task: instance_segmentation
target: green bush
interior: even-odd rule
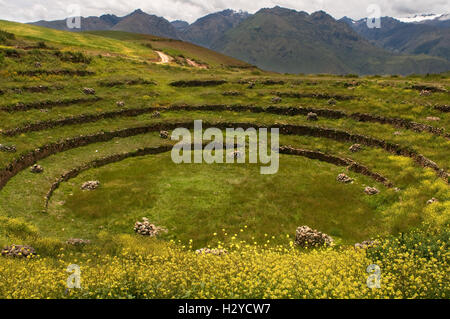
[[[92,60],[92,58],[87,56],[81,52],[64,51],[66,52],[57,51],[55,54],[61,61],[73,63],[79,63],[90,64]]]
[[[6,40],[13,40],[15,39],[15,35],[11,33],[1,30],[0,31],[0,43],[4,43],[8,41]]]
[[[9,218],[0,216],[0,234],[3,236],[16,236],[20,238],[33,237],[38,236],[38,231],[36,227],[27,223],[23,220],[19,218]]]
[[[443,244],[447,246],[450,236],[450,224],[439,229],[428,226],[423,226],[419,229],[414,230],[410,232],[388,237],[382,240],[380,245],[374,248],[368,250],[368,257],[373,260],[382,260],[386,263],[391,261],[385,259],[383,256],[389,256],[389,251],[404,252],[412,252],[416,258],[424,258],[427,260],[431,260],[431,258],[435,258],[440,261],[444,261],[448,256],[443,255],[440,253]],[[390,262],[394,263],[394,259]]]

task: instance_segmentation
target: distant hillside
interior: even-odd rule
[[[118,40],[125,42],[129,42],[137,44],[143,44],[156,50],[165,52],[172,57],[181,56],[206,65],[209,67],[225,67],[248,68],[254,68],[247,63],[200,46],[179,40],[169,39],[159,37],[151,35],[139,34],[117,31],[91,31],[89,32],[84,32],[81,34],[90,34]]]
[[[264,69],[281,72],[296,73],[341,73],[378,74],[393,73],[401,74],[416,73],[430,73],[446,71],[450,68],[450,63],[442,59],[424,56],[419,57],[396,55],[374,46],[360,36],[345,23],[337,21],[323,11],[309,14],[279,7],[270,9],[263,9],[247,19],[234,28],[225,33],[224,37],[212,43],[211,48],[223,53],[248,62]]]
[[[140,10],[137,10],[129,15],[124,17],[116,24],[110,29],[116,31],[123,31],[136,33],[149,34],[169,38],[176,39],[178,38],[176,29],[170,22],[163,18],[159,17],[155,15],[150,15]]]
[[[440,20],[438,19],[428,20],[418,23],[405,23],[390,17],[383,17],[381,20],[381,28],[368,28],[365,18],[356,22],[349,19],[342,19],[349,24],[356,32],[363,37],[369,40],[374,44],[378,46],[394,52],[409,54],[424,54],[441,57],[450,61],[450,28],[444,24],[449,20]]]
[[[189,27],[189,23],[185,21],[179,20],[174,20],[176,21],[172,21],[171,23],[175,28],[178,32],[182,32],[183,31],[187,28]]]
[[[105,31],[110,30],[131,32],[135,33],[150,34],[167,38],[178,39],[177,30],[175,26],[165,19],[154,15],[150,15],[139,9],[128,15],[123,17],[118,17],[114,15],[103,15],[99,17],[93,17],[81,18],[81,29],[69,29],[67,26],[66,20],[48,21],[39,21],[29,24],[66,31]]]
[[[112,28],[115,24],[119,22],[121,18],[114,15],[103,15],[99,17],[93,17],[81,18],[81,29],[68,29],[66,20],[46,21],[41,21],[30,23],[34,25],[66,31],[79,31],[102,30],[108,30]]]
[[[211,14],[199,19],[195,22],[187,27],[184,31],[180,33],[180,36],[183,40],[207,47],[212,47],[214,43],[222,38],[227,31],[239,25],[239,24],[250,16],[247,12],[238,12],[231,10],[225,10],[223,11]]]

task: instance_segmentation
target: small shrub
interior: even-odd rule
[[[27,223],[23,220],[19,218],[9,218],[0,216],[0,232],[8,236],[16,236],[20,238],[33,237],[38,236],[38,231],[36,227]]]
[[[55,54],[61,61],[73,63],[79,63],[90,64],[92,60],[92,58],[87,56],[81,52],[64,51],[66,52],[57,51]]]
[[[41,41],[37,43],[36,48],[41,49],[47,49],[48,47],[45,42]]]
[[[8,39],[9,40],[15,40],[15,35],[11,33],[1,30],[0,31],[0,43],[6,43]]]

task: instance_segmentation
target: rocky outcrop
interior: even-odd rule
[[[10,245],[12,246],[4,247],[1,252],[1,255],[6,257],[27,258],[32,258],[36,256],[36,252],[34,248],[30,246],[18,245]]]
[[[143,218],[141,223],[138,221],[135,223],[134,230],[137,234],[144,236],[155,237],[161,233],[166,232],[167,232],[167,230],[161,227],[156,226],[153,224],[151,224],[147,218]]]
[[[350,151],[354,153],[357,152],[361,151],[362,150],[362,146],[359,144],[353,144],[349,149]]]
[[[70,238],[72,239],[68,239],[66,243],[69,245],[76,246],[83,246],[91,244],[91,241],[89,240],[80,239],[74,238]]]
[[[88,190],[90,191],[95,190],[100,186],[100,182],[98,181],[86,181],[88,182],[84,182],[81,187],[82,190]]]
[[[30,169],[31,173],[33,173],[38,174],[43,172],[44,170],[42,166],[37,164],[34,164]]]
[[[170,133],[167,131],[160,131],[160,137],[163,139],[169,139]]]
[[[435,105],[434,108],[435,109],[437,110],[445,113],[450,112],[450,105]]]
[[[379,191],[377,188],[373,187],[366,187],[364,191],[367,195],[376,195],[380,192]]]
[[[318,115],[315,113],[311,112],[307,114],[307,120],[310,121],[318,121]]]
[[[345,174],[343,173],[341,174],[339,174],[337,178],[337,181],[343,183],[347,184],[348,183],[352,183],[354,180]]]
[[[328,247],[333,245],[334,240],[328,235],[318,231],[314,230],[307,226],[302,226],[297,228],[296,233],[295,240],[295,244],[300,247],[305,248],[309,248]]]
[[[82,92],[87,95],[95,95],[96,92],[95,89],[91,88],[84,87],[86,88],[83,88]]]

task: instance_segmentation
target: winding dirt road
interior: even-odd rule
[[[172,58],[166,54],[162,52],[158,51],[154,51],[159,55],[160,59],[160,61],[156,63],[159,64],[167,64],[171,62],[172,60]]]

